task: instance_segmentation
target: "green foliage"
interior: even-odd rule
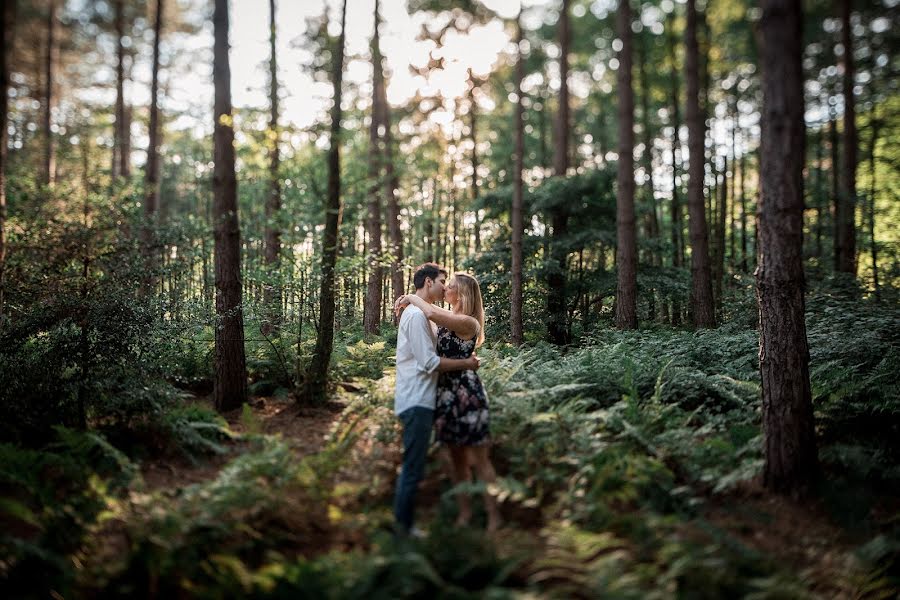
[[[48,446],[39,450],[26,449],[8,444],[0,444],[0,519],[5,524],[0,535],[0,576],[4,581],[6,592],[15,597],[46,597],[52,589],[62,593],[72,585],[80,565],[76,553],[93,531],[97,519],[113,505],[115,496],[124,492],[137,478],[137,467],[99,435],[78,432],[58,427],[54,431],[55,437]]]

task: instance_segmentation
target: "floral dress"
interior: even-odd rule
[[[474,446],[486,444],[490,441],[487,395],[480,379],[474,370],[442,372],[439,376],[435,420],[436,438],[439,442],[457,446]],[[471,356],[475,348],[476,340],[463,340],[446,328],[440,327],[438,331],[437,354],[442,357],[457,359],[464,359]]]

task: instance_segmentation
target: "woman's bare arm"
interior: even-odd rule
[[[405,301],[416,306],[422,310],[426,317],[438,325],[446,328],[452,331],[461,338],[466,340],[474,338],[477,334],[479,325],[476,319],[468,315],[459,314],[454,312],[434,305],[413,294],[409,294],[398,299],[398,303]]]

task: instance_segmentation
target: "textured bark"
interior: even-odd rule
[[[702,328],[715,327],[715,315],[712,292],[707,228],[703,194],[704,160],[705,118],[700,109],[698,65],[699,53],[697,41],[697,16],[695,0],[687,0],[687,15],[685,35],[686,45],[686,118],[689,135],[689,172],[688,195],[689,226],[691,245],[691,272],[692,276],[691,305],[694,326]]]
[[[677,70],[676,46],[676,38],[673,32],[668,38],[669,42],[669,52],[672,65],[671,82],[672,122],[673,128],[672,151],[672,198],[670,210],[672,254],[672,263],[674,268],[681,268],[684,262],[682,212],[679,196],[678,166],[681,141],[679,135],[681,124],[679,107],[680,103],[679,74]],[[672,301],[671,324],[677,327],[681,322],[681,300],[676,296]],[[671,22],[674,24],[674,15]]]
[[[264,298],[267,313],[263,331],[266,335],[273,332],[282,321],[281,304],[281,292],[277,277],[279,260],[281,249],[281,235],[278,216],[281,208],[281,187],[279,174],[280,164],[280,131],[278,123],[279,111],[277,60],[277,39],[276,4],[275,0],[269,0],[270,17],[269,32],[270,57],[269,62],[269,89],[270,115],[268,139],[269,171],[269,187],[265,206],[264,257],[269,277],[276,279],[266,284]]]
[[[369,130],[368,178],[369,182],[366,228],[368,235],[368,245],[367,252],[369,268],[368,273],[367,291],[364,304],[364,332],[369,335],[376,335],[380,328],[383,270],[380,264],[380,256],[382,251],[381,230],[381,208],[380,195],[383,187],[381,182],[382,168],[382,152],[379,133],[383,111],[380,105],[383,95],[379,88],[385,83],[374,73],[380,70],[381,58],[378,35],[379,23],[378,12],[380,3],[376,0],[375,5],[375,27],[371,46],[373,70],[373,84],[372,111]]]
[[[514,73],[517,98],[515,110],[515,151],[513,181],[513,190],[511,214],[511,299],[510,314],[511,342],[516,345],[521,345],[524,341],[522,308],[523,298],[522,264],[523,260],[522,240],[523,236],[523,178],[522,174],[524,167],[524,111],[522,82],[524,78],[524,58],[521,48],[523,39],[520,8],[516,21],[516,39],[518,51]]]
[[[151,97],[149,119],[149,140],[145,178],[146,195],[145,206],[145,215],[149,225],[155,219],[159,209],[159,156],[160,136],[158,95],[159,93],[160,44],[164,14],[164,0],[157,0],[154,24],[154,34],[151,85]]]
[[[856,204],[856,180],[858,137],[855,119],[855,101],[853,92],[854,82],[854,66],[851,24],[852,0],[840,0],[842,26],[843,62],[844,69],[843,75],[844,117],[843,140],[844,147],[842,184],[839,196],[837,271],[855,275],[857,269],[855,216]]]
[[[831,168],[831,187],[832,209],[833,216],[832,221],[833,256],[833,264],[835,271],[839,271],[839,262],[841,254],[840,245],[840,236],[839,232],[842,207],[839,176],[839,138],[837,128],[837,123],[833,108],[831,108],[829,116],[829,137]]]
[[[341,14],[341,31],[332,55],[333,61],[331,77],[333,85],[333,104],[331,112],[330,145],[328,156],[328,187],[326,205],[326,218],[321,266],[320,307],[316,343],[313,357],[308,370],[301,397],[306,403],[321,403],[325,401],[327,388],[327,374],[333,349],[335,308],[335,270],[339,241],[338,236],[342,214],[340,172],[341,121],[342,84],[344,67],[347,2],[343,0]]]
[[[46,49],[44,67],[44,73],[43,132],[45,137],[44,154],[44,162],[41,177],[44,184],[50,186],[54,186],[56,167],[55,146],[54,135],[52,131],[52,110],[55,102],[54,91],[54,77],[56,65],[57,45],[56,36],[58,0],[49,0],[48,5],[46,23]]]
[[[634,145],[634,100],[632,84],[632,45],[631,12],[629,0],[619,0],[617,19],[617,34],[622,43],[622,48],[619,54],[619,68],[617,74],[618,120],[617,205],[617,259],[616,326],[620,329],[636,329],[638,325],[636,302],[637,298],[637,256],[634,193],[635,189],[633,157]]]
[[[241,244],[238,217],[234,138],[230,85],[228,0],[215,0],[214,21],[214,65],[213,74],[215,94],[214,165],[213,185],[214,205],[216,313],[214,401],[218,411],[227,411],[241,407],[247,400],[247,377],[244,344],[240,250]]]
[[[567,309],[567,252],[563,245],[563,241],[568,233],[568,206],[560,205],[550,210],[550,216],[552,235],[550,249],[552,267],[547,278],[547,288],[548,338],[550,342],[560,346],[570,343]],[[569,122],[568,57],[570,42],[569,8],[571,0],[562,0],[562,9],[559,16],[558,31],[560,50],[560,76],[559,107],[556,124],[556,134],[554,142],[554,175],[565,178],[569,163]]]
[[[805,324],[804,279],[802,250],[803,222],[804,103],[802,62],[802,0],[761,0],[760,36],[763,98],[761,152],[762,194],[760,200],[760,248],[757,272],[757,292],[760,314],[760,362],[765,440],[764,485],[773,491],[793,494],[807,490],[817,474],[818,466],[808,366],[809,356]]]
[[[2,26],[0,30],[0,49],[3,53],[0,57],[0,324],[4,318],[5,294],[6,226],[7,207],[6,194],[6,182],[8,131],[8,92],[10,80],[10,57],[13,47],[13,37],[15,30],[16,4],[15,0],[8,0],[4,4],[2,11]]]

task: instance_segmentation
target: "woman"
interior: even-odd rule
[[[496,482],[496,474],[489,458],[490,439],[487,397],[480,378],[474,370],[440,373],[435,418],[436,438],[448,447],[452,461],[452,472],[454,484],[470,482],[473,469],[481,481],[488,485]],[[439,326],[437,348],[438,356],[449,358],[468,358],[484,341],[484,311],[479,284],[473,276],[463,273],[455,273],[446,290],[445,298],[453,310],[447,310],[428,303],[414,294],[398,298],[398,305],[415,304],[432,321]],[[487,531],[496,531],[501,521],[495,497],[486,492],[484,496],[487,515]],[[457,525],[468,525],[472,515],[471,502],[468,494],[459,492],[456,496],[459,509]]]

